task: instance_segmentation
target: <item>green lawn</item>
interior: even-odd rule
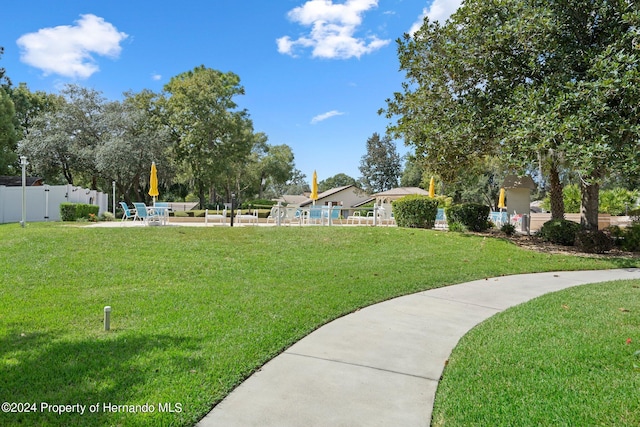
[[[613,268],[634,265],[634,261],[582,258],[529,252],[497,239],[412,229],[357,227],[208,227],[93,228],[58,224],[29,224],[24,230],[16,224],[0,225],[0,392],[3,401],[41,404],[98,405],[100,410],[92,414],[0,413],[0,425],[193,425],[233,388],[265,362],[319,326],[354,309],[404,294],[490,276],[540,271]],[[154,413],[104,412],[104,405],[152,405]],[[103,306],[112,306],[111,332],[102,331]],[[170,404],[175,412],[159,412]]]
[[[433,426],[640,426],[640,372],[634,370],[634,364],[640,364],[634,354],[640,347],[640,280],[580,286],[544,296],[496,315],[474,329],[463,338],[452,354],[437,392],[433,416]]]

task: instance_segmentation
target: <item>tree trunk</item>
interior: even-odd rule
[[[558,168],[556,163],[552,162],[550,169],[550,192],[549,192],[551,208],[551,218],[555,220],[558,219],[564,219],[565,209],[563,197],[563,187],[560,180]]]
[[[197,185],[197,189],[200,208],[201,209],[205,209],[207,204],[205,192],[205,187],[203,183],[198,180]]]
[[[582,226],[589,230],[597,230],[598,228],[599,189],[599,184],[597,183],[588,184],[583,180],[581,180],[581,222]]]

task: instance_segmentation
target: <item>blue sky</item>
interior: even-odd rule
[[[24,81],[32,91],[57,92],[65,83],[75,83],[101,91],[110,100],[121,99],[124,91],[149,89],[159,93],[171,77],[200,65],[239,75],[246,94],[235,99],[240,107],[249,110],[256,131],[267,133],[271,145],[286,144],[293,148],[296,166],[310,179],[315,169],[320,181],[341,172],[358,179],[360,159],[366,152],[366,140],[375,132],[384,134],[388,120],[376,114],[393,92],[400,90],[403,76],[398,70],[395,40],[416,27],[425,15],[443,21],[459,7],[460,0],[227,0],[153,1],[22,0],[3,4],[4,19],[0,28],[0,45],[6,49],[0,63],[15,86]],[[398,140],[398,152],[403,155],[409,150]]]

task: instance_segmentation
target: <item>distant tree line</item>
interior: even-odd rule
[[[28,156],[30,173],[43,177],[50,184],[66,183],[84,186],[111,193],[112,181],[116,183],[118,196],[128,202],[148,200],[148,180],[152,161],[157,163],[161,198],[167,200],[182,200],[191,193],[195,195],[201,206],[230,201],[232,192],[239,200],[272,196],[276,191],[304,190],[304,175],[295,168],[293,151],[286,145],[270,145],[265,134],[254,131],[252,122],[247,111],[239,108],[235,100],[244,90],[237,75],[199,66],[192,70],[173,77],[160,94],[147,90],[125,93],[122,101],[107,101],[99,91],[75,85],[67,85],[57,94],[30,91],[25,83],[14,87],[6,76],[4,70],[0,70],[0,175],[18,174],[18,155]]]

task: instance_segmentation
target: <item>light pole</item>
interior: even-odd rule
[[[22,219],[20,223],[23,228],[25,227],[26,223],[26,167],[28,164],[26,156],[20,156],[20,162],[22,169]]]
[[[115,218],[116,212],[116,182],[114,181],[112,181],[113,199],[112,207],[113,211],[114,218]]]

